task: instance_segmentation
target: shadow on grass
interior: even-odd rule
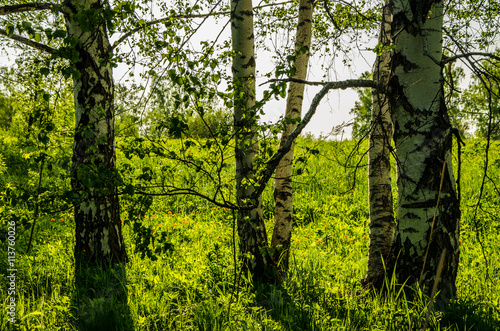
[[[127,302],[128,299],[126,269],[124,264],[120,264],[113,267],[106,268],[86,267],[75,268],[75,291],[72,300],[72,304],[76,318],[76,322],[75,329],[83,331],[91,331],[134,330],[134,325]]]
[[[299,331],[310,330],[317,330],[321,329],[318,323],[318,317],[310,300],[296,300],[289,294],[287,289],[280,284],[255,284],[256,294],[254,306],[263,308],[266,311],[267,317],[277,322],[287,330],[295,330]]]
[[[500,310],[491,305],[487,305],[475,302],[471,299],[460,299],[450,304],[444,312],[441,320],[441,324],[447,326],[453,326],[460,330],[500,330]]]

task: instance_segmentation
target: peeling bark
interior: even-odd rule
[[[392,253],[398,282],[412,284],[419,281],[425,292],[429,295],[434,284],[441,253],[447,251],[438,287],[439,292],[438,302],[445,303],[452,299],[456,292],[455,282],[457,274],[459,255],[459,225],[460,213],[453,173],[451,154],[452,142],[452,129],[443,97],[442,56],[443,1],[432,1],[425,6],[416,0],[399,0],[394,2],[394,14],[392,31],[399,31],[394,39],[396,47],[392,61],[391,94],[396,105],[393,109],[394,141],[396,146],[398,195],[397,224]]]
[[[273,272],[274,268],[272,259],[268,251],[268,243],[262,208],[261,196],[251,197],[255,190],[254,159],[258,150],[258,144],[255,127],[256,122],[255,105],[255,67],[252,0],[231,0],[232,41],[234,55],[232,67],[235,93],[234,104],[235,147],[236,169],[236,194],[238,207],[256,206],[252,208],[238,209],[238,218],[237,222],[240,250],[243,260],[244,268],[252,274],[254,280],[268,282],[274,280]]]
[[[275,202],[275,210],[274,229],[271,244],[273,251],[273,259],[278,266],[280,272],[284,273],[288,270],[291,236],[291,232],[293,220],[293,198],[292,177],[294,150],[295,141],[293,142],[289,150],[281,160],[275,170],[274,196]],[[295,43],[295,47],[296,57],[294,65],[296,71],[292,78],[302,80],[306,80],[312,35],[312,17],[314,6],[314,0],[300,0],[299,5],[299,15]],[[290,82],[285,113],[285,127],[281,138],[280,147],[285,143],[288,137],[295,129],[298,125],[301,115],[305,85],[297,82]]]
[[[76,122],[71,173],[71,182],[73,191],[80,195],[80,201],[75,208],[76,235],[75,258],[78,265],[108,266],[127,261],[121,226],[119,201],[116,190],[117,177],[114,138],[114,118],[113,109],[114,85],[110,60],[112,52],[107,33],[104,17],[95,11],[104,8],[100,0],[73,0],[65,3],[64,13],[69,38],[73,37],[77,41],[74,51],[78,52],[78,59],[74,64],[81,77],[74,76],[75,124]]]
[[[391,169],[390,158],[392,131],[392,123],[390,105],[387,95],[382,90],[372,89],[372,106],[368,156],[369,160],[369,199],[370,235],[368,261],[366,275],[362,282],[364,286],[380,290],[383,285],[384,278],[386,274],[386,264],[390,255],[395,227],[394,218],[390,171]],[[382,49],[376,59],[373,71],[373,80],[381,86],[388,86],[391,70],[390,66],[391,52],[389,48],[391,41],[392,4],[387,0],[383,10],[382,20],[379,37],[379,45]]]

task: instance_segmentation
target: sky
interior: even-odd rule
[[[315,137],[328,135],[334,127],[352,121],[354,117],[348,113],[354,106],[355,102],[359,99],[356,91],[352,89],[344,90],[333,90],[329,92],[321,102],[309,124],[304,130],[304,132],[313,134]],[[331,77],[330,81],[337,81],[349,79],[357,79],[365,71],[370,70],[371,64],[367,63],[367,60],[360,57],[354,60],[355,64],[355,71],[350,70],[343,65],[341,59],[335,59],[336,77]],[[285,100],[278,102],[273,102],[268,104],[265,109],[266,115],[262,117],[264,121],[275,121],[284,114],[285,106]],[[318,62],[320,61],[317,56],[313,56],[310,61],[309,71],[307,80],[312,81],[322,81],[323,72]],[[306,86],[302,114],[308,111],[312,100],[321,87],[315,86]],[[347,126],[339,136],[330,136],[329,139],[345,139],[351,137],[351,127]],[[375,54],[367,54],[368,59],[375,58]],[[257,56],[257,65],[259,69],[259,59]]]
[[[315,115],[303,132],[317,136],[324,136],[329,134],[333,128],[344,123],[350,123],[354,118],[349,113],[358,99],[358,94],[354,89],[330,91],[320,104]],[[354,51],[350,55],[351,67],[347,67],[343,62],[343,56],[338,56],[333,59],[324,58],[319,54],[313,54],[310,60],[308,80],[313,81],[319,81],[323,80],[324,73],[321,68],[321,64],[330,61],[334,70],[329,75],[328,81],[335,81],[359,78],[363,72],[370,71],[375,59],[375,53],[367,48],[375,46],[376,40],[365,38],[368,43],[362,44],[361,49],[354,47]],[[263,74],[274,71],[274,65],[270,54],[257,49],[256,61],[257,65],[257,94],[261,93],[266,86],[258,86],[268,80]],[[228,17],[219,18],[218,24],[214,19],[209,19],[192,40],[193,47],[201,40],[211,40],[227,22]],[[285,112],[285,100],[267,102],[264,110],[265,114],[261,120],[266,122],[276,122]],[[303,109],[303,114],[307,111],[314,96],[321,87],[306,86]],[[14,57],[9,57],[4,54],[0,53],[0,65],[7,66],[12,65]],[[346,127],[343,133],[335,137],[331,135],[330,139],[343,139],[351,137],[351,127]],[[129,68],[122,66],[115,71],[115,81],[119,80]],[[219,40],[230,40],[230,30],[227,26]],[[461,87],[466,87],[470,81],[469,76],[470,72],[466,69],[466,78],[460,83]],[[137,65],[135,73],[145,70]],[[357,45],[357,41],[351,41],[352,45]],[[152,12],[156,13],[157,9],[152,7]],[[289,37],[293,38],[294,32]]]
[[[359,99],[356,91],[352,89],[330,91],[320,104],[313,118],[304,130],[304,133],[310,133],[317,137],[328,135],[334,127],[353,120],[353,116],[348,113],[354,106],[355,102]],[[357,54],[351,56],[352,65],[349,69],[342,61],[343,58],[339,56],[334,59],[326,59],[319,54],[313,54],[310,59],[309,64],[308,81],[322,81],[325,73],[321,70],[321,64],[325,61],[333,62],[333,71],[328,73],[329,81],[337,81],[349,79],[358,79],[364,71],[370,71],[375,59],[375,53],[370,50],[362,50]],[[257,79],[256,83],[258,96],[264,90],[265,86],[258,86],[269,80],[263,74],[274,71],[274,64],[271,58],[272,54],[256,48]],[[285,100],[268,102],[264,108],[265,115],[261,117],[263,122],[275,122],[285,113]],[[201,33],[194,39],[193,43],[209,39],[218,33],[227,21],[222,19],[218,23],[214,20],[206,20],[206,28],[200,29]],[[308,110],[312,100],[321,87],[315,86],[306,86],[302,114]],[[330,139],[351,138],[351,127],[349,126],[337,137],[331,136]],[[230,30],[227,26],[222,35],[220,40],[230,40]],[[371,43],[372,48],[376,42],[374,39]]]
[[[323,99],[311,121],[305,129],[303,133],[310,133],[317,137],[328,135],[334,127],[353,120],[353,116],[349,114],[358,98],[357,92],[351,88],[344,90],[333,90]],[[352,66],[348,68],[342,61],[343,58],[339,56],[334,59],[326,59],[319,54],[313,54],[309,62],[308,81],[322,81],[325,74],[320,67],[323,62],[334,62],[331,66],[333,70],[328,73],[329,81],[336,81],[350,79],[358,79],[364,71],[370,71],[375,59],[375,53],[370,50],[354,50],[350,58]],[[257,79],[256,84],[258,98],[266,87],[261,85],[269,80],[264,75],[269,72],[273,72],[275,68],[272,58],[272,53],[266,52],[256,48]],[[208,19],[204,24],[203,28],[190,40],[193,47],[197,46],[201,40],[212,40],[224,26],[229,18],[222,18],[217,22],[213,19]],[[275,122],[284,115],[285,107],[285,100],[271,100],[264,107],[265,115],[260,119],[264,122]],[[317,86],[306,86],[302,114],[307,111],[314,96],[322,88]],[[330,139],[351,138],[351,127],[349,126],[338,136],[329,136]],[[229,24],[222,33],[219,40],[231,40]],[[375,44],[375,39],[371,43],[372,48]]]
[[[335,126],[352,121],[353,116],[348,113],[358,99],[356,91],[348,89],[330,91],[322,101],[311,121],[305,129],[304,133],[310,133],[317,137],[328,135]],[[309,62],[308,81],[322,81],[325,73],[321,70],[321,63],[334,61],[331,67],[335,70],[329,73],[329,81],[334,81],[359,78],[364,71],[370,70],[376,55],[371,50],[365,50],[352,57],[352,66],[348,69],[342,62],[342,58],[329,59],[313,54]],[[257,69],[257,94],[261,94],[265,87],[260,85],[268,80],[263,74],[274,71],[274,64],[271,58],[272,54],[257,49],[256,57]],[[224,26],[228,18],[222,18],[218,23],[213,19],[208,19],[203,27],[191,41],[194,47],[202,40],[209,40],[219,33],[220,29]],[[285,112],[285,100],[276,101],[272,100],[265,105],[264,114],[261,120],[265,122],[276,122]],[[306,86],[302,114],[308,110],[311,101],[320,88],[316,86]],[[131,68],[121,65],[114,73],[116,82]],[[5,66],[12,65],[14,56],[10,57],[0,53],[0,65]],[[351,127],[347,127],[338,137],[331,136],[330,139],[351,138]],[[228,25],[219,40],[230,40],[230,30]],[[134,69],[135,73],[145,70],[138,66]],[[292,39],[294,34],[290,34]]]

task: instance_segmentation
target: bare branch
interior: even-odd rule
[[[197,191],[193,189],[187,188],[180,188],[173,186],[169,186],[167,187],[159,187],[164,190],[160,192],[152,192],[139,189],[136,189],[135,193],[148,196],[164,196],[189,195],[198,197],[210,202],[211,203],[222,208],[225,208],[233,210],[240,210],[249,209],[253,206],[247,207],[249,206],[241,207],[227,201],[221,202],[204,194]],[[151,189],[155,187],[143,187],[143,189]],[[124,192],[119,194],[125,194]]]
[[[496,55],[491,53],[481,52],[468,52],[470,53],[458,54],[454,56],[443,58],[443,63],[449,63],[457,60],[457,59],[473,57],[474,56],[482,56],[486,58],[491,58],[500,61],[500,57]]]
[[[323,86],[329,83],[325,82],[320,82],[308,81],[300,79],[292,78],[287,78],[285,79],[271,79],[259,85],[260,86],[270,83],[279,82],[293,82],[300,83],[308,85],[317,86]]]
[[[43,51],[49,54],[53,54],[55,50],[51,47],[41,43],[36,42],[24,37],[15,34],[9,35],[4,29],[0,29],[0,35],[2,35],[6,37],[19,42],[30,47]]]
[[[0,15],[14,14],[15,13],[25,12],[41,10],[51,10],[55,8],[61,8],[61,6],[57,4],[51,3],[26,3],[24,4],[9,5],[1,6],[0,9]]]
[[[288,137],[284,144],[278,150],[266,163],[266,169],[263,171],[262,176],[258,183],[258,189],[251,195],[255,199],[261,195],[265,188],[266,183],[268,182],[280,161],[290,149],[293,142],[298,136],[309,122],[315,113],[318,106],[323,97],[332,89],[341,89],[361,87],[366,87],[378,89],[380,87],[372,80],[363,80],[348,80],[335,82],[321,83],[302,81],[305,84],[316,85],[320,84],[324,86],[322,88],[314,97],[308,111],[296,128]],[[297,80],[289,79],[288,81],[299,81]]]
[[[465,57],[469,67],[487,90],[488,94],[488,103],[489,109],[488,116],[489,114],[487,143],[485,150],[485,161],[482,182],[477,203],[474,210],[473,220],[475,225],[476,232],[475,230],[476,237],[480,245],[482,254],[485,261],[486,269],[486,278],[491,279],[489,275],[489,262],[479,228],[477,217],[477,212],[480,207],[483,194],[483,191],[489,163],[489,156],[491,133],[492,109],[492,90],[482,76],[484,71],[478,68],[474,62],[469,57]],[[464,54],[471,54],[465,48],[462,43],[455,39],[453,35],[448,32],[444,27],[443,30],[457,47]]]

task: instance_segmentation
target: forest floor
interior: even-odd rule
[[[294,205],[295,221],[293,232],[289,274],[280,285],[256,285],[248,281],[248,275],[239,273],[240,267],[233,254],[234,244],[233,213],[228,209],[217,207],[199,198],[182,196],[161,197],[147,202],[136,196],[122,196],[122,213],[126,246],[130,260],[128,264],[105,271],[96,268],[75,276],[73,255],[74,239],[74,223],[71,208],[44,215],[37,220],[32,250],[25,254],[30,232],[29,228],[16,227],[16,324],[9,323],[9,272],[6,235],[0,236],[0,330],[39,330],[402,330],[421,329],[428,318],[429,330],[500,330],[500,324],[500,145],[497,141],[491,147],[488,173],[478,205],[484,170],[484,140],[468,140],[462,150],[460,250],[460,261],[456,300],[444,309],[427,311],[428,299],[419,291],[410,299],[392,283],[388,282],[389,295],[382,297],[363,291],[360,282],[365,273],[369,240],[366,147],[363,143],[353,154],[354,142],[323,142],[303,138],[298,144],[296,169]],[[272,234],[273,202],[271,189],[267,189],[263,195],[264,211],[268,235]],[[136,163],[138,170],[144,160],[125,160],[120,153],[119,162]],[[8,224],[2,221],[1,234],[8,233]],[[22,204],[8,207],[21,214]]]

